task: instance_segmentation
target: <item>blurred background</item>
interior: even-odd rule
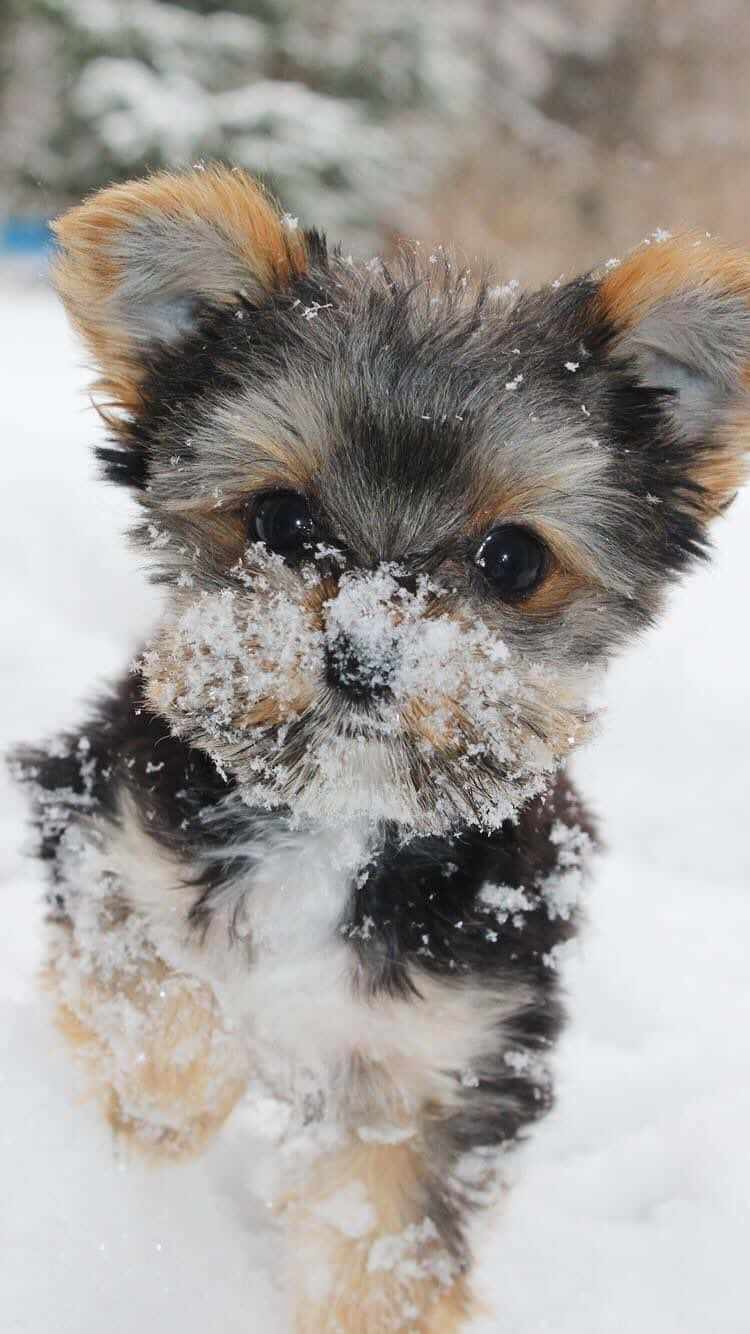
[[[747,164],[749,141],[750,6],[742,0],[507,0],[190,0],[179,4],[148,0],[0,0],[0,232],[6,254],[33,251],[44,239],[44,221],[94,187],[153,168],[220,158],[259,173],[300,221],[322,225],[355,253],[387,250],[397,235],[457,241],[465,254],[486,253],[521,281],[551,277],[619,254],[659,227],[694,225],[747,241]]]

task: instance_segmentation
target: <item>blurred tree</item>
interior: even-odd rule
[[[6,22],[5,63],[13,66],[4,86],[0,136],[0,181],[7,199],[53,212],[101,183],[160,166],[218,158],[259,172],[292,210],[342,234],[353,244],[369,244],[378,233],[409,225],[409,203],[425,195],[451,159],[464,153],[479,124],[503,123],[528,142],[557,151],[574,147],[578,134],[546,110],[558,66],[573,58],[584,68],[600,63],[612,39],[609,26],[590,18],[580,23],[558,5],[505,0],[317,0],[188,0],[180,5],[151,0],[14,0],[0,0],[0,23]]]

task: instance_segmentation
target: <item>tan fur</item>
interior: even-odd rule
[[[74,989],[70,986],[71,973],[81,962],[69,929],[62,928],[42,978],[46,988],[54,997],[56,1026],[79,1055],[111,1127],[144,1153],[177,1156],[196,1154],[223,1123],[246,1087],[239,1048],[224,1032],[215,999],[209,988],[189,977],[174,973],[160,959],[139,960],[137,969],[105,975],[83,969],[77,972]],[[123,1065],[121,1049],[113,1053],[109,1025],[101,1019],[112,1004],[143,1022],[138,1026],[139,1042],[126,1044],[129,1061]]]
[[[74,325],[89,346],[102,373],[98,386],[109,402],[129,412],[137,407],[143,364],[139,352],[117,312],[114,297],[121,279],[121,267],[114,253],[121,234],[143,217],[184,224],[187,230],[196,219],[214,229],[218,244],[231,256],[238,269],[246,269],[248,285],[270,290],[304,268],[307,249],[301,232],[285,229],[274,206],[256,181],[246,174],[215,165],[209,169],[173,174],[167,172],[102,190],[52,224],[61,249],[54,267],[54,278]],[[200,275],[200,295],[222,304],[235,299],[236,292],[216,285],[209,268]]]
[[[235,412],[231,426],[233,445],[253,462],[246,471],[239,470],[236,480],[231,483],[237,489],[232,493],[238,498],[274,490],[292,490],[308,494],[313,490],[316,474],[320,469],[325,455],[311,434],[303,439],[273,440],[265,436],[259,439],[259,433],[253,429],[252,416],[245,417]]]
[[[299,694],[291,701],[281,701],[269,696],[258,702],[250,709],[238,717],[239,728],[266,726],[280,727],[291,719],[303,713],[313,703],[314,693],[310,688],[300,690]]]
[[[198,648],[187,651],[178,635],[167,625],[163,630],[158,642],[158,655],[153,654],[145,687],[145,697],[157,712],[168,710],[173,699],[188,690],[196,656],[202,651]],[[315,692],[312,686],[301,676],[290,671],[290,676],[284,683],[284,694],[269,694],[245,707],[241,690],[241,678],[238,678],[236,705],[231,721],[233,727],[239,729],[261,725],[280,725],[300,715],[313,701]],[[257,668],[264,672],[272,672],[275,665],[259,653],[256,657]],[[270,607],[268,615],[275,614]]]
[[[335,580],[325,575],[320,577],[320,582],[312,586],[304,592],[303,604],[309,612],[317,629],[322,629],[324,621],[324,609],[327,602],[336,597],[338,587]]]
[[[228,571],[240,561],[247,548],[248,538],[244,514],[234,509],[217,509],[215,500],[212,509],[207,506],[187,512],[185,516],[189,521],[189,534],[199,548],[204,559],[223,571]]]
[[[465,753],[468,747],[481,743],[481,738],[471,720],[457,702],[444,694],[427,703],[423,700],[412,699],[402,707],[401,716],[406,733],[424,738],[439,753],[448,759]],[[522,724],[540,735],[542,730],[550,750],[556,755],[566,756],[572,747],[585,739],[589,731],[588,717],[577,715],[565,692],[561,690],[558,707],[547,695],[543,701],[529,699],[521,715]],[[440,726],[436,723],[434,712],[439,710]]]
[[[420,1313],[415,1317],[407,1317],[400,1323],[393,1323],[378,1314],[371,1316],[366,1315],[366,1304],[373,1301],[376,1309],[384,1295],[369,1275],[359,1284],[355,1277],[353,1285],[342,1298],[331,1303],[324,1299],[320,1304],[305,1303],[297,1310],[292,1329],[296,1334],[399,1334],[456,1334],[481,1312],[472,1296],[465,1278],[459,1277],[448,1292],[431,1302],[426,1310],[420,1310],[418,1303],[424,1294],[425,1284],[413,1284],[405,1298],[402,1309],[408,1310],[413,1305]]]
[[[290,1232],[290,1253],[298,1267],[295,1284],[295,1334],[396,1334],[400,1331],[422,1334],[454,1334],[476,1311],[466,1281],[437,1237],[418,1243],[407,1257],[415,1262],[416,1274],[397,1264],[380,1268],[368,1264],[372,1248],[381,1238],[398,1237],[410,1224],[419,1227],[425,1220],[421,1157],[416,1139],[397,1144],[363,1143],[355,1139],[319,1160],[305,1183],[303,1193],[282,1200],[283,1213]],[[340,1190],[358,1182],[372,1214],[372,1228],[354,1238],[323,1216],[329,1203]],[[431,1272],[419,1273],[420,1264],[429,1272],[431,1263],[443,1258],[449,1266],[444,1281]],[[314,1290],[316,1271],[328,1276],[321,1293]]]
[[[483,478],[481,500],[474,506],[467,525],[467,531],[479,540],[489,528],[501,523],[521,523],[544,512],[544,502],[549,495],[565,491],[566,478],[550,468],[546,475],[526,475],[496,478],[490,475]]]
[[[747,479],[750,472],[750,409],[746,408],[734,413],[730,412],[715,436],[715,448],[708,451],[697,462],[693,472],[693,478],[704,491],[698,500],[701,515],[710,520],[721,514]],[[750,366],[744,375],[745,387],[750,391]]]
[[[599,298],[605,315],[618,327],[631,327],[644,318],[655,304],[682,290],[693,290],[705,286],[719,294],[744,296],[750,305],[750,258],[747,253],[729,248],[695,233],[689,233],[660,243],[651,244],[636,251],[608,273],[601,282]]]
[[[459,753],[462,734],[460,725],[461,718],[453,701],[445,694],[436,692],[429,702],[418,698],[413,698],[403,705],[401,711],[402,724],[408,734],[421,736],[440,754],[450,756]],[[444,724],[438,728],[436,721],[436,714]]]
[[[575,601],[577,597],[596,588],[596,585],[586,580],[574,571],[563,568],[554,562],[546,577],[532,594],[514,607],[517,614],[529,617],[547,618],[556,616]]]
[[[260,439],[235,412],[226,427],[226,435],[222,432],[223,421],[216,426],[216,440],[211,442],[212,451],[230,446],[237,459],[236,471],[222,484],[218,500],[214,490],[174,499],[167,494],[160,498],[159,505],[163,512],[177,514],[198,521],[204,516],[215,517],[218,509],[222,517],[242,519],[242,514],[255,496],[276,491],[297,491],[308,495],[313,488],[315,475],[321,464],[321,456],[310,441],[291,440],[286,442],[275,442],[265,438]],[[244,546],[248,542],[243,526]]]

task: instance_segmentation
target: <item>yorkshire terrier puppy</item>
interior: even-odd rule
[[[653,243],[603,272],[527,294],[456,269],[446,255],[407,254],[390,265],[354,263],[280,214],[249,177],[219,168],[156,177],[102,191],[58,222],[57,288],[95,361],[111,442],[99,451],[107,476],[133,489],[143,514],[134,536],[166,590],[162,618],[137,665],[73,737],[18,761],[34,792],[41,853],[51,872],[48,980],[61,1028],[85,1059],[113,1127],[165,1155],[197,1150],[252,1085],[272,1091],[280,1120],[278,1211],[288,1227],[294,1329],[309,1334],[455,1331],[471,1316],[469,1222],[490,1200],[500,1157],[551,1104],[549,1057],[563,1017],[557,963],[576,927],[578,890],[592,827],[563,771],[566,758],[591,728],[592,694],[610,657],[658,613],[667,585],[705,552],[708,522],[723,511],[741,481],[749,435],[750,259],[695,236]]]

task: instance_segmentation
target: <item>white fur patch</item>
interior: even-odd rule
[[[507,1021],[511,1031],[513,1017],[530,999],[526,988],[498,983],[495,993],[458,981],[418,977],[420,997],[366,996],[357,988],[356,959],[340,934],[353,870],[367,859],[367,839],[363,828],[318,832],[297,831],[269,841],[261,858],[214,915],[204,939],[186,926],[186,912],[196,892],[184,883],[178,864],[143,831],[133,809],[125,808],[110,845],[108,858],[156,949],[173,968],[191,972],[213,986],[229,1024],[246,1045],[250,1073],[261,1077],[276,1096],[309,1114],[311,1108],[336,1121],[350,1095],[349,1070],[355,1058],[383,1072],[383,1102],[362,1107],[363,1139],[371,1122],[378,1128],[372,1133],[387,1143],[392,1132],[400,1139],[425,1100],[436,1099],[447,1106],[462,1095],[461,1072],[481,1068],[483,1053],[498,1046],[498,1026]],[[229,919],[235,920],[239,941],[229,947]],[[394,1099],[399,1113],[394,1124]]]

